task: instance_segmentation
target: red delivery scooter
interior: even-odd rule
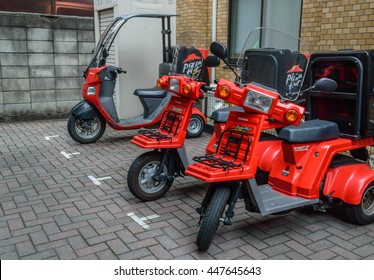
[[[257,76],[255,80],[237,83],[221,79],[217,85],[215,96],[244,108],[245,112],[231,112],[225,128],[213,155],[195,157],[195,163],[188,166],[185,173],[210,184],[199,211],[200,215],[200,227],[196,243],[200,250],[208,249],[222,219],[224,225],[231,225],[234,214],[233,210],[239,198],[244,200],[246,210],[266,215],[285,213],[299,207],[312,206],[315,210],[324,211],[332,207],[341,206],[345,208],[347,218],[352,222],[358,224],[368,224],[374,222],[374,172],[367,163],[368,157],[367,146],[374,145],[374,133],[372,99],[373,80],[370,70],[373,65],[373,51],[342,51],[311,54],[308,68],[302,67],[296,60],[290,69],[298,69],[298,74],[307,69],[304,92],[308,92],[306,100],[307,110],[293,102],[302,92],[301,83],[287,84],[290,72],[283,68],[274,55],[265,50],[266,56],[263,61],[267,73],[273,73],[280,77],[284,77],[283,81],[287,89],[294,91],[294,98],[283,97],[274,86],[270,87],[266,82],[270,77]],[[227,56],[226,47],[216,43],[211,52],[224,60]],[[244,48],[243,72],[255,68],[247,59],[253,50]],[[263,133],[270,129],[278,129],[278,135],[270,137]],[[274,61],[272,68],[265,64],[264,60]],[[297,59],[297,53],[291,51],[292,56]],[[266,30],[263,39],[270,34]],[[307,112],[305,122],[302,116]],[[276,53],[280,49],[271,49]]]
[[[197,57],[202,57],[201,53],[204,49],[203,39],[199,38],[199,34],[193,34],[189,33],[183,33],[179,39],[180,44],[176,51],[171,74],[160,78],[157,83],[160,88],[174,94],[165,112],[158,130],[141,130],[139,135],[134,137],[131,142],[144,149],[152,149],[153,151],[147,152],[138,156],[130,166],[127,177],[127,182],[129,189],[134,196],[144,201],[150,201],[158,199],[164,196],[173,184],[174,178],[185,175],[185,170],[189,163],[184,143],[187,133],[188,121],[192,112],[194,101],[204,97],[206,91],[213,90],[205,83],[201,77],[207,74],[203,71],[208,67],[215,67],[219,65],[219,59],[214,56],[209,56],[204,60],[198,59],[188,67],[185,75],[175,74],[180,72],[179,67],[185,67],[183,62],[186,58]],[[215,124],[215,129],[214,134],[219,136],[221,128],[223,128],[230,110],[243,110],[239,107],[232,107],[214,111],[211,117]]]
[[[120,119],[117,112],[114,100],[114,96],[117,78],[118,74],[127,73],[122,68],[107,64],[109,54],[113,48],[113,43],[120,30],[129,19],[138,18],[147,18],[161,20],[162,27],[161,32],[163,39],[163,63],[160,64],[160,74],[167,74],[171,66],[173,48],[171,46],[171,18],[177,15],[165,14],[132,14],[116,18],[107,28],[103,34],[93,52],[92,60],[84,73],[85,82],[82,89],[82,95],[84,100],[80,102],[72,109],[67,125],[68,131],[71,137],[78,142],[83,143],[92,143],[100,139],[105,130],[106,124],[116,130],[129,130],[156,126],[160,121],[173,94],[156,87],[148,89],[137,89],[134,93],[139,99],[144,111],[141,115],[128,118]],[[187,136],[192,138],[200,136],[203,131],[206,119],[203,113],[198,109],[194,107],[192,112],[187,131]],[[186,60],[184,63],[187,65],[192,61]],[[183,67],[179,70],[183,71]]]

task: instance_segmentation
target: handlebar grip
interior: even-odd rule
[[[127,73],[127,71],[126,71],[121,68],[118,68],[116,69],[117,73]]]

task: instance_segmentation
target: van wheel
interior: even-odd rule
[[[198,235],[196,243],[199,250],[207,250],[209,247],[213,239],[218,227],[224,211],[229,198],[231,193],[230,188],[221,186],[216,188],[203,216],[200,229]]]
[[[191,116],[188,126],[187,131],[187,137],[190,138],[195,138],[199,137],[202,133],[204,129],[204,123],[205,125],[203,118],[200,116],[195,114]]]
[[[357,205],[346,204],[345,207],[347,217],[352,223],[362,225],[366,225],[371,223],[374,222],[374,184],[372,183],[365,190],[361,200],[361,203]]]
[[[69,134],[74,140],[80,143],[85,144],[93,143],[100,139],[104,132],[106,124],[105,121],[101,115],[97,115],[92,118],[88,119],[82,119],[71,114],[68,120],[67,127]]]

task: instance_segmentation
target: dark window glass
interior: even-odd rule
[[[247,37],[250,31],[257,27],[268,27],[280,29],[290,33],[299,38],[302,0],[245,0],[230,0],[228,45],[229,51],[229,58],[231,63],[235,63],[238,58]],[[257,48],[261,48],[273,40],[283,41],[287,39],[283,38],[271,38],[264,36],[267,34],[259,34],[258,38],[250,37],[253,41],[253,47]],[[294,50],[295,46],[287,46],[287,42],[282,42],[284,46],[283,48],[290,48]]]
[[[13,0],[9,1],[3,0],[1,1],[0,2],[0,11],[19,12],[39,13],[44,14],[51,14],[52,9],[51,8],[51,1],[49,0]]]
[[[94,15],[93,0],[69,0],[65,1],[51,0],[13,0],[9,1],[1,0],[0,5],[0,11],[19,12],[24,12],[46,14],[68,15],[75,16],[88,16],[93,17]]]

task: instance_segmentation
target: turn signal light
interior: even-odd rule
[[[165,85],[165,81],[161,78],[160,77],[157,81],[157,87],[161,88]]]
[[[298,119],[299,115],[298,111],[294,110],[296,109],[291,109],[286,112],[285,117],[287,121],[288,122],[292,123],[296,121]]]
[[[230,87],[226,85],[221,85],[223,86],[220,86],[218,90],[219,96],[220,98],[224,99],[228,97],[231,91]]]
[[[189,95],[192,91],[192,86],[189,84],[184,84],[183,87],[183,93],[187,95]]]

